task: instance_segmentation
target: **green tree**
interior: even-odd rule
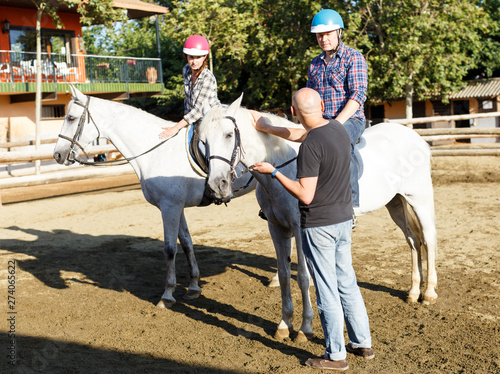
[[[476,66],[478,55],[482,48],[481,36],[491,25],[491,20],[484,10],[474,2],[469,0],[430,0],[416,1],[394,0],[385,1],[365,0],[353,4],[359,13],[352,20],[361,34],[358,41],[358,47],[364,51],[369,65],[369,97],[371,101],[406,98],[406,118],[412,118],[412,102],[415,98],[426,99],[433,97],[446,97],[449,93],[462,87],[464,78],[469,70]]]
[[[307,1],[259,0],[257,10],[252,16],[256,21],[255,25],[250,31],[249,42],[251,46],[247,54],[244,68],[246,79],[240,86],[244,89],[249,103],[257,108],[287,108],[291,103],[291,98],[294,92],[306,84],[308,66],[314,56],[321,52],[314,35],[310,33],[310,25],[313,17],[321,8],[319,3]]]
[[[386,0],[332,1],[312,2],[308,0],[285,1],[281,0],[205,0],[179,1],[158,0],[163,5],[169,7],[170,12],[161,23],[161,40],[163,75],[166,89],[161,98],[141,99],[141,107],[158,115],[182,114],[184,93],[181,71],[184,63],[182,48],[186,38],[193,34],[203,35],[209,40],[211,51],[211,68],[218,81],[219,98],[226,104],[244,91],[246,106],[260,109],[287,108],[290,104],[292,93],[306,84],[308,67],[312,58],[321,52],[314,35],[309,32],[313,16],[322,8],[333,8],[343,16],[345,27],[343,38],[346,44],[362,51],[369,65],[369,103],[406,98],[408,103],[407,115],[411,117],[413,100],[445,97],[452,91],[460,88],[467,74],[492,76],[500,73],[500,27],[499,0],[415,0]],[[147,21],[131,21],[116,27],[96,44],[99,50],[134,56],[155,56],[153,25]]]
[[[183,1],[174,1],[169,14],[165,19],[163,27],[168,39],[175,44],[178,49],[180,58],[182,58],[182,47],[186,39],[193,34],[203,35],[208,41],[210,46],[209,65],[217,79],[219,89],[223,92],[229,92],[237,87],[241,72],[241,67],[248,52],[248,31],[255,23],[255,19],[250,16],[254,11],[255,5],[253,0],[194,0],[189,2]]]
[[[481,0],[478,4],[491,19],[491,25],[485,30],[481,36],[481,41],[482,47],[476,56],[477,68],[469,70],[467,78],[470,79],[496,76],[495,77],[500,76],[500,0]]]

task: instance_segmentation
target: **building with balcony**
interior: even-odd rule
[[[42,82],[42,116],[40,134],[41,139],[52,138],[57,136],[66,113],[66,107],[71,98],[69,85],[74,84],[78,89],[87,94],[113,100],[124,100],[132,97],[157,95],[163,91],[162,67],[160,58],[115,57],[91,55],[85,54],[83,47],[82,28],[76,8],[71,9],[61,5],[58,14],[65,27],[58,30],[50,17],[43,15],[41,22],[42,54],[41,68]],[[20,142],[35,139],[35,101],[37,66],[36,61],[36,8],[31,0],[0,0],[0,100],[0,144]],[[114,0],[114,8],[127,10],[128,18],[134,19],[167,13],[168,9],[158,5],[137,0]]]

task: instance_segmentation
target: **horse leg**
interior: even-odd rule
[[[418,223],[411,219],[409,210],[405,208],[406,202],[402,196],[398,194],[386,205],[391,217],[393,220],[403,232],[411,250],[412,266],[412,275],[411,279],[412,283],[411,287],[408,293],[407,302],[412,303],[417,302],[420,296],[420,286],[422,278],[421,249],[421,241],[419,233],[420,231],[417,225]]]
[[[437,235],[435,223],[434,205],[432,188],[432,184],[429,191],[431,192],[424,195],[420,198],[414,195],[409,199],[408,203],[411,205],[420,224],[422,239],[422,243],[427,255],[427,273],[426,286],[422,298],[422,303],[427,305],[435,303],[438,296],[434,289],[437,285],[437,276],[435,264],[437,252]]]
[[[295,342],[305,342],[314,336],[314,334],[311,326],[314,315],[310,299],[309,289],[310,285],[310,277],[305,258],[302,249],[302,243],[300,229],[297,227],[294,231],[298,262],[298,268],[297,277],[298,285],[301,291],[303,308],[302,315],[302,324],[295,340]]]
[[[282,307],[282,316],[275,335],[275,338],[282,340],[289,337],[290,331],[293,327],[291,322],[293,318],[293,305],[291,295],[291,288],[290,284],[291,272],[290,267],[291,257],[291,234],[287,232],[283,229],[275,226],[270,223],[268,224],[270,233],[276,251],[278,268],[278,275],[281,293]]]
[[[160,300],[156,306],[160,308],[169,308],[175,304],[176,300],[173,295],[176,285],[176,277],[175,260],[177,252],[177,239],[179,232],[180,222],[180,218],[182,214],[182,209],[177,212],[174,207],[169,206],[167,207],[162,207],[161,211],[164,229],[164,249],[166,264],[166,275],[165,290]]]
[[[180,218],[179,233],[178,237],[182,248],[186,256],[189,268],[190,274],[190,284],[187,292],[184,296],[184,299],[190,300],[191,299],[195,299],[199,297],[201,293],[201,289],[198,283],[200,278],[200,274],[197,262],[195,257],[192,240],[189,231],[183,210]]]

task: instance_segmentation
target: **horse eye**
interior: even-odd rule
[[[68,121],[74,121],[76,118],[75,117],[71,115],[67,115],[67,117],[66,117]]]
[[[231,139],[233,137],[233,133],[231,131],[230,133],[226,133],[225,138],[227,139]]]

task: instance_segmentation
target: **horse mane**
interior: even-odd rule
[[[110,106],[112,105],[123,109],[122,113],[127,120],[131,121],[136,118],[140,119],[141,126],[144,128],[146,126],[150,126],[155,129],[159,128],[163,126],[171,126],[175,124],[175,122],[170,121],[148,112],[141,108],[135,107],[131,105],[116,101],[109,100],[98,98],[93,97],[92,100],[97,100],[105,103],[106,105]]]

